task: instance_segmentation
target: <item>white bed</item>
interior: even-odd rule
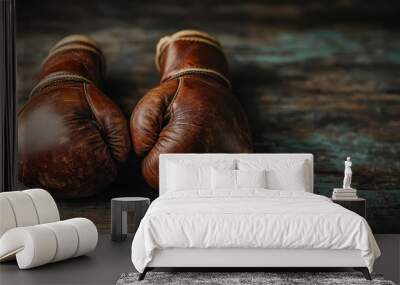
[[[328,198],[313,194],[313,156],[309,154],[162,154],[160,158],[160,197],[153,202],[141,223],[132,243],[132,261],[137,270],[142,273],[140,279],[144,278],[145,272],[154,267],[298,267],[354,267],[362,270],[366,278],[370,278],[374,260],[379,257],[380,252],[367,222],[360,216],[332,202]],[[177,180],[190,179],[182,167],[180,177],[168,170],[180,164],[189,167],[193,165],[212,166],[233,161],[233,168],[246,171],[267,167],[267,185],[263,188],[244,188],[224,191],[199,188],[176,190],[183,185],[171,183]],[[197,178],[202,181],[207,179],[200,173]]]

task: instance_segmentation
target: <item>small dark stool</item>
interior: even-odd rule
[[[126,239],[128,231],[127,216],[127,212],[134,212],[134,234],[139,226],[141,220],[145,214],[150,204],[150,199],[142,197],[122,197],[120,198],[113,198],[111,201],[111,237],[113,241],[122,241]]]

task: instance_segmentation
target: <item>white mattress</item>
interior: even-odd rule
[[[225,196],[217,197],[205,196],[199,197],[196,191],[185,191],[185,195],[178,195],[173,192],[165,194],[154,201],[143,219],[134,238],[132,246],[132,262],[138,271],[142,272],[152,259],[156,250],[175,248],[183,249],[188,248],[199,249],[216,248],[277,249],[308,249],[359,250],[366,265],[371,272],[374,260],[381,254],[366,220],[354,213],[332,202],[325,197],[305,192],[280,191],[253,189],[248,189]]]

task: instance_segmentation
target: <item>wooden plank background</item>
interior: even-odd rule
[[[159,77],[154,66],[155,45],[160,37],[184,28],[195,28],[207,31],[218,38],[224,46],[230,63],[234,90],[247,113],[253,134],[257,152],[285,153],[308,152],[315,154],[315,192],[329,196],[332,188],[342,185],[343,163],[346,156],[352,156],[354,186],[360,190],[360,196],[367,198],[368,220],[376,233],[400,233],[400,50],[399,1],[209,1],[116,1],[98,0],[28,1],[18,0],[17,5],[18,27],[18,107],[26,101],[40,63],[51,46],[62,37],[74,33],[88,34],[99,42],[107,57],[108,73],[106,92],[121,108],[128,118],[137,101],[153,86],[157,85]],[[94,220],[102,231],[109,231],[109,197],[125,195],[141,195],[155,197],[156,193],[146,187],[139,175],[138,161],[132,153],[131,161],[124,166],[118,179],[105,194],[95,198],[76,201],[58,201],[63,217],[85,216]]]

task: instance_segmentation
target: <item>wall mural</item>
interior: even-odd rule
[[[128,118],[138,101],[152,88],[158,85],[160,76],[154,64],[157,43],[160,38],[185,28],[193,28],[203,30],[213,35],[221,42],[229,64],[233,89],[247,116],[256,152],[285,153],[313,153],[315,160],[315,192],[329,196],[334,187],[340,187],[343,181],[343,161],[350,155],[353,163],[352,186],[358,189],[359,196],[367,198],[368,220],[375,233],[400,233],[400,39],[396,12],[400,6],[395,0],[390,6],[377,3],[362,5],[357,1],[346,1],[322,5],[310,0],[299,6],[295,1],[265,3],[261,1],[246,3],[239,1],[216,2],[206,1],[185,5],[178,1],[154,1],[150,3],[120,0],[118,5],[110,1],[67,1],[65,5],[47,0],[37,2],[19,1],[17,7],[18,26],[17,41],[18,67],[18,107],[21,113],[37,80],[45,78],[51,68],[41,73],[40,66],[52,47],[65,36],[72,34],[85,34],[95,39],[105,57],[106,69],[101,91],[117,104],[110,109]],[[97,182],[108,186],[100,193],[93,195],[87,185],[82,185],[81,193],[87,190],[90,197],[71,199],[66,195],[59,195],[60,212],[64,219],[75,216],[91,218],[103,232],[109,230],[110,220],[109,205],[111,196],[144,196],[154,198],[158,194],[148,186],[141,175],[139,158],[125,146],[118,152],[122,157],[117,165],[86,159],[80,173],[86,175],[98,173]],[[28,120],[19,131],[20,143],[28,148],[45,144],[40,139],[40,132],[58,132],[50,128],[56,124],[47,118],[43,120],[42,129],[35,124],[37,141],[24,141],[28,133],[33,131],[32,120]],[[29,179],[20,182],[21,190],[37,178],[40,164],[34,168],[33,159],[21,151],[18,162],[26,160],[25,175],[32,172]],[[92,79],[97,80],[95,73],[101,69],[99,59],[93,59]],[[76,172],[70,172],[65,181],[72,181]],[[40,181],[51,178],[41,176]],[[122,139],[127,135],[122,129]],[[89,48],[98,49],[89,43]]]

